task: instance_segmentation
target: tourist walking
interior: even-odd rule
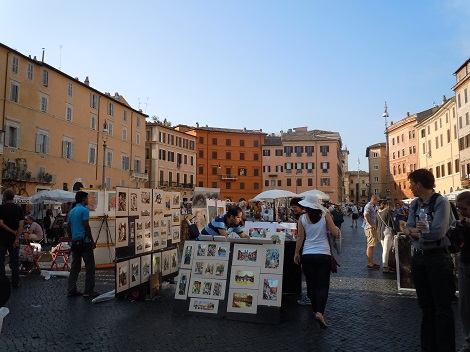
[[[367,239],[367,243],[366,254],[368,262],[367,269],[380,269],[380,265],[374,263],[373,257],[373,253],[374,249],[378,242],[377,223],[376,206],[379,204],[380,198],[378,195],[373,195],[369,201],[364,208],[364,229],[365,235]]]
[[[395,272],[395,268],[388,266],[390,250],[393,244],[393,212],[390,208],[390,203],[385,200],[380,202],[379,210],[377,212],[377,234],[382,246],[382,267],[384,273],[388,273]]]
[[[306,277],[307,293],[311,303],[314,316],[322,329],[328,328],[324,315],[329,290],[331,267],[331,250],[328,237],[328,231],[334,237],[338,236],[338,229],[334,224],[331,214],[321,204],[320,200],[315,195],[307,195],[304,200],[298,203],[305,208],[306,213],[302,214],[298,222],[298,234],[296,242],[296,249],[294,259],[295,263],[299,265],[302,264],[302,269]],[[303,244],[302,253],[300,252]]]

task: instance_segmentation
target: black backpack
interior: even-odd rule
[[[463,242],[461,231],[461,229],[457,226],[453,227],[450,227],[446,234],[450,242],[450,244],[448,248],[449,252],[454,254],[459,252]],[[432,222],[434,211],[435,202],[440,195],[439,193],[435,193],[430,197],[428,215],[430,215]],[[456,206],[451,202],[449,202],[451,207],[451,213],[457,221],[459,217],[458,212]],[[415,219],[417,216],[417,203],[415,203],[415,210],[414,208]]]

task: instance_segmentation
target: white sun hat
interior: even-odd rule
[[[327,210],[322,204],[322,202],[317,195],[307,194],[303,200],[299,202],[299,205],[303,206],[308,208],[321,210],[324,214],[328,211]]]

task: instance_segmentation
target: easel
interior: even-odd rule
[[[109,249],[109,244],[114,244],[113,240],[111,236],[110,230],[108,222],[108,215],[106,214],[103,215],[98,217],[102,219],[100,226],[97,237],[95,243],[98,243],[98,241],[101,231],[102,230],[104,225],[106,225],[106,230],[107,240],[109,255],[110,262],[112,262],[113,261],[110,248]]]

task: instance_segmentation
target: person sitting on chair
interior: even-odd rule
[[[33,217],[29,215],[26,220],[27,224],[29,225],[29,229],[28,232],[26,232],[24,236],[26,240],[31,241],[38,242],[42,240],[44,236],[43,231],[41,227],[38,223],[35,222]]]

